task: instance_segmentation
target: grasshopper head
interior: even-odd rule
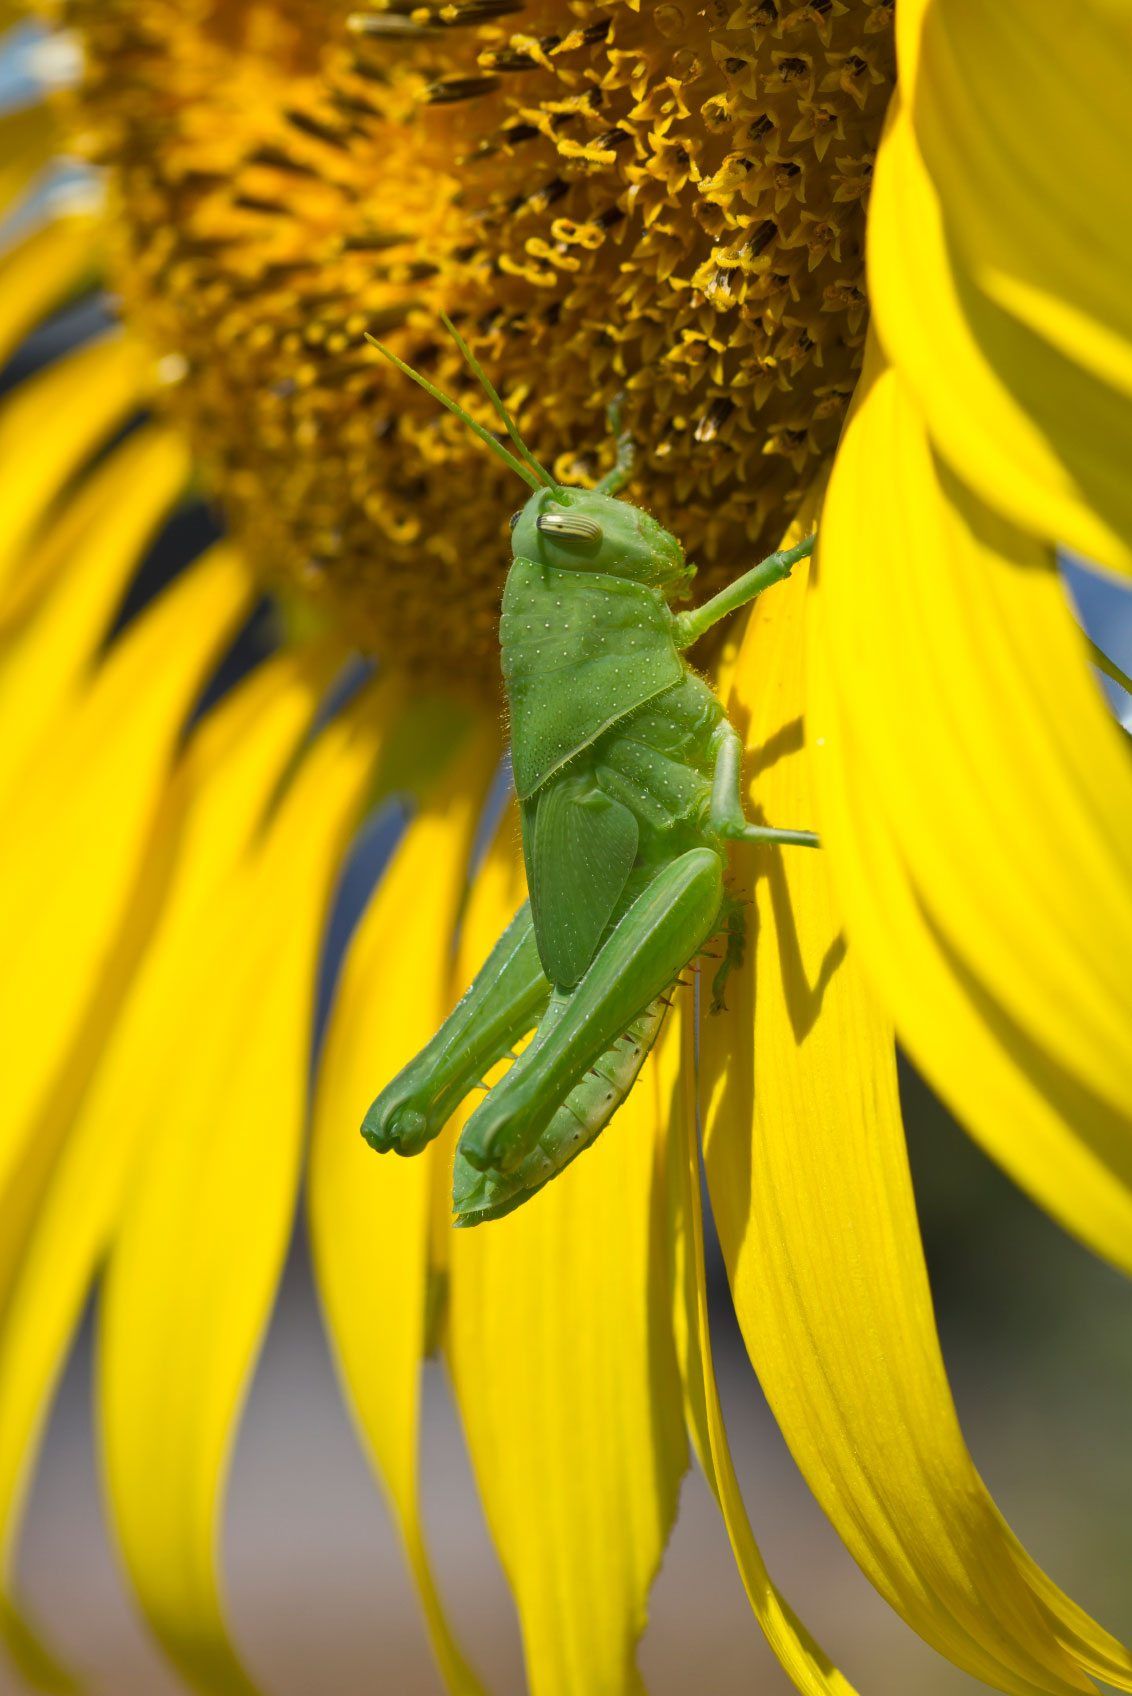
[[[514,555],[545,565],[606,574],[633,580],[668,595],[678,594],[694,574],[677,539],[643,510],[598,489],[567,488],[559,484],[527,448],[510,413],[453,323],[442,313],[443,322],[506,429],[514,450],[504,445],[455,401],[371,335],[366,338],[394,365],[466,425],[489,450],[533,489],[532,496],[511,521]],[[622,486],[633,458],[628,437],[618,434],[618,457],[614,477],[605,479],[607,487]],[[618,433],[620,402],[611,409],[611,421]]]
[[[512,522],[512,546],[515,556],[551,566],[628,578],[666,593],[680,586],[692,575],[679,541],[646,512],[624,500],[592,490],[560,487],[536,490]]]

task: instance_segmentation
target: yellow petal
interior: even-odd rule
[[[1095,1627],[1091,1661],[1072,1639],[1083,1619],[1053,1587],[1040,1581],[997,1515],[963,1444],[938,1348],[901,1127],[891,1030],[843,941],[828,852],[782,849],[753,852],[745,868],[756,873],[748,962],[729,984],[730,1014],[705,1021],[702,1052],[709,1091],[706,1157],[710,1191],[744,1339],[773,1411],[802,1472],[846,1544],[881,1593],[925,1639],[967,1672],[1016,1695],[1091,1689],[1082,1671],[1111,1647],[1114,1670],[1129,1663]],[[804,727],[803,572],[757,605],[741,656],[732,711],[746,732],[756,796],[767,819],[792,826],[819,823]],[[878,499],[872,509],[872,536],[887,505]],[[887,570],[868,610],[890,587]]]
[[[111,336],[69,355],[14,389],[0,407],[0,607],[22,567],[25,547],[68,479],[144,398],[144,369],[137,349],[120,336]]]
[[[618,1696],[642,1691],[635,1650],[645,1624],[648,1594],[671,1527],[686,1456],[679,1378],[671,1339],[670,1302],[660,1241],[659,1146],[654,1092],[643,1079],[596,1146],[516,1213],[474,1230],[455,1233],[451,1245],[449,1352],[461,1414],[489,1525],[518,1606],[531,1696]],[[511,832],[474,891],[465,964],[477,965],[524,895]]]
[[[269,662],[223,702],[200,726],[173,781],[172,815],[177,819],[174,869],[155,932],[101,1052],[74,1125],[40,1124],[34,1141],[56,1146],[63,1130],[67,1138],[56,1164],[42,1171],[25,1162],[18,1183],[0,1194],[0,1241],[4,1244],[0,1302],[0,1625],[13,1656],[26,1667],[31,1637],[17,1610],[12,1570],[26,1485],[49,1401],[98,1264],[108,1246],[129,1174],[147,1129],[157,1122],[170,1079],[162,1063],[200,947],[212,902],[244,855],[314,704],[324,671],[318,655]]]
[[[1108,655],[1095,643],[1095,642],[1088,640],[1089,657],[1093,665],[1113,682],[1117,684],[1127,693],[1132,695],[1132,678]]]
[[[814,601],[823,657],[813,671],[828,797],[830,851],[851,925],[913,1058],[975,1136],[1040,1203],[1096,1250],[1132,1271],[1132,989],[1123,963],[1132,949],[1132,761],[1091,674],[1087,650],[1050,555],[991,514],[933,458],[913,400],[899,375],[876,375],[843,440],[823,520],[820,589]]]
[[[154,425],[136,433],[93,472],[40,541],[25,569],[32,577],[57,578],[53,588],[0,659],[0,796],[9,787],[54,717],[70,703],[88,665],[97,652],[129,580],[153,534],[175,504],[189,477],[189,459],[179,435]]]
[[[360,1121],[378,1089],[432,1036],[450,1006],[451,942],[465,886],[468,849],[497,750],[493,730],[484,725],[447,771],[400,843],[351,942],[332,1012],[319,1076],[308,1188],[311,1237],[317,1283],[339,1371],[362,1438],[392,1502],[435,1652],[449,1690],[471,1696],[481,1688],[448,1628],[424,1543],[418,1500],[419,1389],[429,1316],[431,1194],[436,1182],[436,1147],[413,1159],[377,1156],[360,1139]]]
[[[97,221],[87,215],[69,215],[54,220],[33,231],[0,259],[0,365],[6,362],[24,336],[63,301],[91,274],[96,259],[99,238]]]
[[[162,1101],[147,1123],[145,1155],[133,1179],[108,1267],[99,1334],[99,1384],[104,1463],[113,1522],[130,1578],[150,1624],[184,1677],[208,1696],[244,1695],[254,1689],[228,1639],[217,1562],[219,1506],[239,1411],[285,1255],[299,1178],[312,1015],[322,923],[340,857],[373,764],[374,725],[357,711],[328,727],[305,757],[257,847],[215,899],[152,1064],[164,1080]]]
[[[163,791],[165,774],[182,722],[206,670],[248,600],[247,574],[228,556],[219,554],[190,573],[138,621],[41,747],[34,771],[8,811],[9,832],[0,844],[0,929],[6,940],[9,969],[0,983],[0,1058],[6,1082],[6,1112],[0,1131],[0,1194],[4,1223],[0,1238],[0,1282],[6,1285],[22,1247],[38,1195],[137,959],[164,883],[172,819]],[[23,1669],[45,1688],[66,1688],[66,1677],[11,1608],[0,1601],[0,1628]]]
[[[6,212],[27,190],[36,176],[47,164],[58,145],[59,133],[55,115],[49,105],[37,104],[0,116],[0,214]]]
[[[1074,360],[1132,397],[1132,301],[1126,282],[1132,257],[1132,186],[1125,165],[1132,152],[1132,15],[1114,0],[1079,0],[1069,17],[1055,0],[1009,0],[989,8],[952,0],[906,0],[897,13],[900,64],[915,135],[964,266],[989,296]]]
[[[77,1087],[77,1046],[90,1066],[150,925],[167,866],[168,819],[155,834],[168,769],[189,708],[219,650],[247,605],[251,584],[241,561],[219,548],[168,589],[117,642],[87,688],[56,722],[7,805],[8,830],[0,841],[0,934],[5,938],[5,971],[0,977],[0,1065],[5,1081],[5,1112],[0,1127],[0,1194],[24,1156],[34,1126],[58,1094]]]
[[[696,1134],[695,1029],[687,1003],[670,1014],[657,1051],[651,1080],[643,1077],[639,1088],[654,1084],[658,1124],[670,1127],[666,1161],[675,1297],[675,1333],[688,1414],[698,1457],[718,1502],[748,1599],[773,1651],[799,1691],[808,1696],[852,1696],[853,1688],[810,1636],[773,1583],[754,1537],[733,1465],[716,1384],[710,1337],[701,1204],[699,1154]]]
[[[972,215],[987,179],[1001,178],[988,144],[977,156],[964,198],[953,194],[945,201],[921,150],[919,135],[920,89],[941,80],[950,101],[955,77],[930,75],[950,58],[938,39],[942,26],[925,32],[915,93],[897,100],[878,156],[869,221],[869,283],[876,328],[886,351],[914,389],[936,448],[989,506],[1053,545],[1066,545],[1101,563],[1132,570],[1132,491],[1126,469],[1132,446],[1132,343],[1115,327],[1087,317],[1085,276],[1105,278],[1106,252],[1077,248],[1063,229],[1055,246],[1076,261],[1078,294],[1041,294],[1043,264],[1019,243],[1015,265],[1030,265],[1038,280],[1030,291],[984,259],[980,218],[1010,227],[995,201]],[[1045,71],[1073,93],[1086,143],[1109,153],[1108,176],[1075,181],[1080,204],[1089,198],[1118,231],[1122,223],[1105,197],[1127,178],[1118,141],[1097,130],[1092,85],[1073,81],[1059,56]],[[1054,133],[1031,79],[1034,43],[1025,52],[987,59],[982,74],[1007,92],[1001,106],[1017,131]],[[989,28],[997,52],[1029,27],[1016,5],[963,9],[976,37]],[[1047,158],[1045,145],[1026,158],[1023,133],[1009,138],[1016,206],[1045,195],[1044,180],[1029,173]],[[1105,286],[1125,293],[1130,251]],[[1077,147],[1058,144],[1064,171],[1077,176]],[[956,161],[935,147],[951,188]],[[952,105],[945,122],[952,136],[963,131]],[[948,47],[968,38],[965,27],[948,36]],[[936,113],[930,125],[933,142],[945,121]],[[1128,243],[1129,215],[1118,239]],[[1071,42],[1076,29],[1060,31]]]

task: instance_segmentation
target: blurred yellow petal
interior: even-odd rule
[[[76,1677],[56,1658],[19,1613],[12,1609],[6,1599],[0,1597],[0,1634],[7,1657],[27,1686],[36,1691],[46,1692],[51,1696],[66,1696],[83,1688]]]
[[[28,189],[36,176],[49,162],[59,143],[59,129],[54,112],[46,104],[36,104],[0,116],[0,214],[6,212]]]
[[[165,790],[166,773],[186,714],[209,666],[248,602],[247,575],[229,554],[219,552],[184,577],[138,620],[40,745],[34,768],[7,807],[9,830],[0,845],[0,931],[5,937],[8,969],[0,983],[0,1060],[5,1076],[6,1110],[0,1133],[0,1282],[5,1288],[19,1257],[39,1194],[87,1078],[110,1028],[164,888],[175,814]],[[46,1688],[66,1688],[65,1675],[5,1600],[0,1600],[0,1629],[23,1670]]]
[[[99,248],[99,224],[88,215],[70,215],[57,218],[33,231],[0,259],[0,365],[4,365],[23,337],[91,276]]]
[[[134,435],[93,472],[43,537],[24,568],[32,576],[55,577],[53,589],[0,658],[0,796],[5,792],[58,712],[65,709],[101,643],[132,574],[154,534],[177,501],[189,478],[189,457],[180,436],[153,425]]]
[[[666,1280],[655,1092],[642,1080],[597,1145],[516,1213],[476,1229],[456,1232],[451,1245],[449,1353],[464,1428],[489,1524],[519,1609],[531,1696],[625,1696],[642,1691],[635,1650],[646,1622],[648,1594],[671,1528],[687,1454]],[[469,977],[525,895],[512,832],[508,832],[475,884],[462,976]]]
[[[1113,64],[1132,62],[1132,23],[1098,0],[1083,0],[1067,29],[1063,11],[1044,0],[980,8],[958,0],[939,0],[926,14],[921,0],[901,10],[902,70],[913,61],[879,152],[869,219],[869,293],[881,342],[914,390],[936,448],[987,504],[1029,531],[1114,567],[1132,570],[1132,485],[1127,474],[1132,438],[1132,324],[1127,277],[1132,261],[1132,195],[1125,163],[1132,134],[1128,81],[1110,73]]]
[[[1132,678],[1108,655],[1094,642],[1089,640],[1087,644],[1090,659],[1093,665],[1111,680],[1116,683],[1128,693],[1132,695]]]
[[[111,336],[69,355],[19,385],[0,403],[0,610],[23,566],[26,544],[68,480],[144,398],[144,368],[137,348],[120,336]]]
[[[19,1182],[0,1196],[0,1242],[4,1243],[0,1304],[0,1620],[13,1656],[26,1666],[30,1636],[15,1610],[12,1571],[24,1495],[47,1406],[99,1261],[106,1252],[132,1165],[147,1129],[158,1122],[170,1079],[163,1062],[215,897],[244,855],[313,706],[325,666],[310,655],[269,662],[214,710],[197,730],[173,781],[172,813],[177,821],[174,869],[153,936],[99,1057],[75,1124],[41,1124],[35,1140],[56,1146],[61,1132],[67,1137],[56,1164],[43,1173],[24,1167]]]
[[[424,1546],[418,1499],[419,1387],[429,1316],[431,1194],[438,1180],[436,1145],[416,1159],[380,1158],[361,1141],[360,1123],[375,1093],[434,1032],[450,1007],[452,941],[466,881],[468,851],[486,786],[498,755],[494,727],[484,721],[429,794],[386,869],[351,943],[330,1021],[319,1077],[309,1178],[311,1237],[317,1282],[338,1367],[363,1440],[389,1496],[423,1606],[433,1648],[449,1690],[470,1695],[481,1688],[448,1627]]]
[[[675,1304],[675,1333],[689,1419],[698,1457],[719,1505],[749,1602],[777,1658],[804,1696],[852,1696],[853,1688],[812,1639],[772,1581],[754,1537],[734,1469],[716,1384],[710,1337],[696,1123],[696,1070],[693,1022],[687,1002],[670,1013],[654,1059],[652,1075],[643,1078],[637,1088],[655,1088],[658,1124],[669,1127],[667,1167]]]
[[[23,1157],[37,1121],[59,1092],[76,1087],[78,1047],[88,1067],[95,1056],[149,927],[169,848],[168,831],[153,835],[176,742],[204,678],[249,600],[250,582],[242,563],[226,549],[217,549],[178,580],[125,632],[71,708],[56,720],[7,805],[7,830],[0,842],[0,934],[5,938],[5,970],[0,979],[0,1065],[5,1081],[5,1112],[0,1127],[0,1194]],[[138,898],[143,870],[148,898]]]
[[[934,458],[904,379],[873,361],[871,384],[843,440],[823,519],[816,619],[822,657],[812,672],[830,854],[851,928],[913,1058],[975,1136],[1045,1208],[1099,1252],[1132,1271],[1132,991],[1125,963],[1132,953],[1132,759],[1091,672],[1088,653],[1050,554],[992,515]]]
[[[941,1359],[919,1237],[898,1103],[892,1032],[842,938],[840,909],[831,886],[830,854],[786,849],[751,852],[748,867],[756,876],[747,963],[729,983],[730,1014],[705,1021],[703,1055],[708,1094],[706,1159],[711,1197],[747,1349],[796,1462],[845,1543],[881,1593],[925,1639],[967,1672],[1017,1696],[1091,1689],[1082,1668],[1111,1663],[1105,1676],[1118,1684],[1132,1672],[1124,1652],[1037,1574],[1007,1530],[980,1481],[962,1440]],[[731,706],[747,737],[754,793],[766,818],[791,825],[817,823],[810,752],[804,734],[803,572],[759,603],[749,625]],[[879,536],[889,490],[871,506],[872,537]],[[891,587],[885,570],[868,612]],[[861,570],[855,587],[864,597],[871,573]]]
[[[104,1462],[111,1513],[130,1578],[151,1626],[187,1680],[209,1696],[244,1695],[254,1689],[228,1639],[217,1561],[218,1526],[224,1481],[243,1397],[272,1303],[289,1236],[300,1170],[312,1017],[323,921],[340,858],[372,768],[376,735],[366,712],[353,711],[323,732],[300,766],[254,852],[215,897],[197,952],[186,961],[177,1008],[167,1009],[158,1049],[149,1062],[164,1083],[160,1105],[148,1118],[146,1151],[130,1188],[108,1268],[99,1335],[99,1383]]]

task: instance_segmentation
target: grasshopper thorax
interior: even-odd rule
[[[512,521],[512,547],[514,556],[548,566],[626,578],[668,594],[684,585],[692,574],[679,541],[646,512],[624,500],[588,489],[558,487],[537,489]]]

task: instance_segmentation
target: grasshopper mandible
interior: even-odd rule
[[[379,1094],[366,1115],[362,1133],[374,1149],[412,1155],[422,1150],[489,1070],[533,1029],[533,1038],[470,1116],[457,1146],[453,1190],[455,1224],[465,1226],[503,1216],[528,1199],[596,1139],[629,1093],[660,1030],[672,984],[712,937],[725,932],[728,946],[714,986],[719,1004],[727,971],[742,956],[742,911],[724,889],[727,844],[734,840],[817,846],[814,833],[748,823],[741,800],[741,740],[715,694],[682,656],[707,630],[781,579],[812,549],[814,537],[770,556],[699,607],[675,613],[668,603],[684,595],[694,573],[677,539],[641,509],[618,497],[632,472],[632,443],[611,415],[617,446],[615,467],[592,489],[560,485],[530,453],[496,391],[447,317],[443,321],[506,429],[512,450],[381,343],[373,343],[397,368],[458,417],[532,489],[531,497],[511,521],[513,557],[503,594],[500,641],[529,897],[506,928],[469,989],[433,1039]]]

